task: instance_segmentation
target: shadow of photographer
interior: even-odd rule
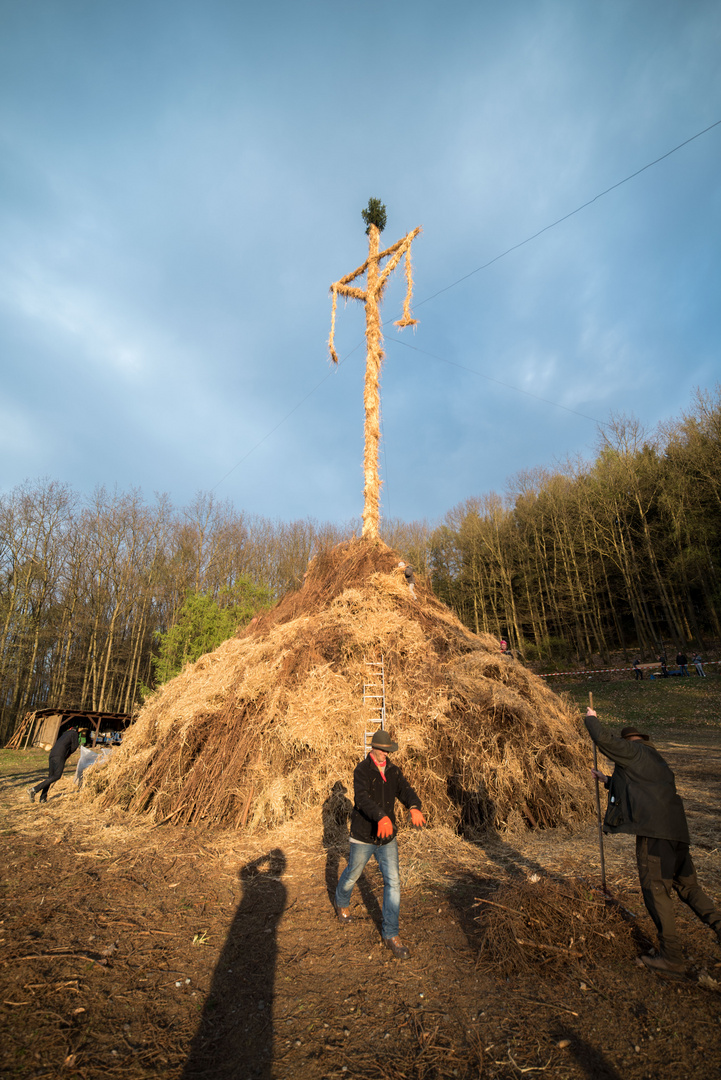
[[[189,1054],[181,1075],[183,1079],[207,1077],[219,1080],[241,1076],[262,1080],[270,1080],[272,1073],[273,1039],[273,1004],[277,956],[277,928],[286,905],[287,891],[281,879],[286,867],[286,859],[281,849],[275,849],[245,865],[239,873],[242,895],[214,973],[199,1025],[191,1043]]]

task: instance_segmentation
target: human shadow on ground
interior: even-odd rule
[[[353,804],[347,797],[347,789],[341,781],[336,781],[322,807],[323,843],[326,853],[325,882],[330,904],[335,914],[334,898],[341,870],[341,858],[344,858],[343,870],[348,859],[349,835],[349,822]],[[370,918],[376,925],[380,934],[382,925],[382,910],[364,869],[357,883],[357,888]]]
[[[593,1080],[622,1080],[621,1076],[614,1066],[607,1061],[602,1051],[583,1039],[565,1024],[560,1023],[552,1030],[552,1037],[557,1043],[568,1039],[570,1045],[564,1052],[574,1057],[580,1068]]]
[[[245,865],[239,875],[243,894],[235,914],[214,973],[199,1025],[191,1043],[189,1054],[182,1073],[182,1080],[204,1077],[219,1080],[241,1077],[256,1080],[271,1080],[273,1048],[273,1003],[278,946],[277,929],[286,905],[287,891],[281,879],[286,867],[286,859],[281,849],[275,849]]]
[[[44,782],[49,778],[49,768],[47,762],[40,763],[36,765],[26,766],[20,771],[14,772],[0,779],[0,791],[7,792],[30,806],[32,804],[28,794],[28,789]],[[64,781],[70,778],[70,790],[72,790],[72,781],[76,765],[75,761],[68,761],[65,766],[61,777],[50,786],[48,793],[48,801],[69,794],[64,789]]]

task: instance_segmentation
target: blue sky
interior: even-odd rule
[[[250,514],[344,522],[362,512],[364,320],[359,304],[338,307],[336,348],[345,362],[331,371],[327,350],[331,283],[361,264],[368,248],[360,211],[374,195],[387,205],[386,245],[421,224],[414,250],[416,331],[396,332],[404,283],[400,273],[385,295],[386,361],[382,377],[384,515],[435,522],[462,499],[503,488],[515,472],[594,452],[599,422],[615,411],[636,414],[649,428],[689,406],[694,386],[711,387],[721,379],[721,125],[483,270],[471,273],[721,118],[721,10],[717,2],[522,0],[506,3],[367,3],[111,0],[0,1],[0,491],[46,475],[89,493],[98,484],[166,493],[180,506],[208,489]]]

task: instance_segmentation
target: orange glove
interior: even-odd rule
[[[378,838],[384,838],[391,837],[393,833],[393,825],[390,817],[385,816],[378,822],[377,831]]]
[[[425,826],[426,822],[424,816],[420,810],[416,808],[411,808],[410,813],[412,825],[417,828]]]

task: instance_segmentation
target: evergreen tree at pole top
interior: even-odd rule
[[[361,211],[369,241],[368,259],[354,271],[331,285],[332,301],[331,331],[328,344],[332,361],[337,364],[338,357],[334,347],[335,320],[338,294],[358,300],[365,303],[367,352],[364,397],[365,418],[364,469],[364,503],[362,536],[376,539],[379,534],[380,508],[379,448],[380,436],[380,372],[384,356],[380,304],[385,286],[390,275],[404,256],[407,286],[402,318],[393,324],[401,328],[418,324],[411,314],[412,284],[411,243],[421,230],[420,225],[386,250],[379,251],[379,237],[386,224],[386,208],[378,198],[370,198],[366,209]],[[366,273],[366,290],[350,284]],[[382,269],[381,264],[384,259],[389,259]]]

